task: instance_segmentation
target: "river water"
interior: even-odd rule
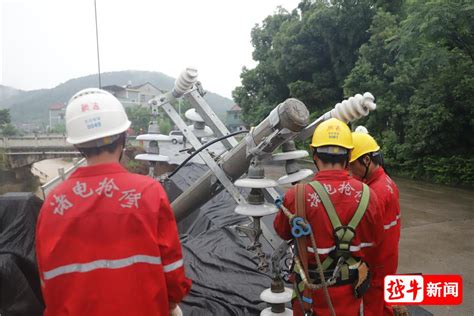
[[[73,161],[69,159],[56,158],[58,159],[50,159],[41,161],[33,164],[31,170],[32,174],[38,177],[41,185],[46,183],[60,175],[58,171],[61,167],[64,171],[73,166]],[[35,193],[38,197],[43,198],[43,193],[41,187],[38,187]]]
[[[399,273],[450,274],[459,274],[463,277],[464,299],[462,305],[453,307],[439,307],[431,306],[425,308],[437,315],[474,315],[474,267],[473,263],[474,253],[474,190],[455,188],[404,179],[394,178],[400,190],[400,201],[402,216],[402,228],[400,246]]]

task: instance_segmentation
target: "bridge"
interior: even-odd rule
[[[12,169],[17,169],[30,166],[34,163],[43,160],[69,156],[71,157],[80,156],[80,155],[73,146],[66,141],[66,136],[58,135],[45,136],[10,137],[6,137],[0,138],[0,150],[7,165]]]

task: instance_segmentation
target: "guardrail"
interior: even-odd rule
[[[23,137],[4,137],[0,138],[0,147],[4,148],[27,147],[69,147],[73,148],[71,144],[67,143],[65,136],[41,136],[37,137],[33,136],[27,136]]]
[[[11,137],[0,137],[0,148],[13,148],[24,147],[22,148],[31,147],[62,147],[73,148],[73,146],[67,142],[65,136],[44,136],[36,137],[32,136],[20,137]],[[128,136],[129,143],[133,144],[137,144],[136,136]]]
[[[80,155],[80,152],[76,151],[37,151],[33,152],[9,152],[3,153],[4,155],[11,156],[31,155],[62,155],[66,156],[73,155]]]

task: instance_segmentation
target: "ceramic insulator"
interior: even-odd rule
[[[373,96],[369,91],[363,94],[365,95],[358,94],[345,100],[340,103],[336,104],[335,108],[330,112],[332,117],[339,119],[346,122],[354,121],[355,120],[368,115],[369,112],[375,110],[376,106],[374,102],[375,98]]]
[[[181,97],[186,91],[190,90],[197,81],[198,73],[197,69],[191,68],[186,68],[180,75],[175,82],[175,85],[172,91],[173,97],[177,98]]]

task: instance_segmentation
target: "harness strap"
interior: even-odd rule
[[[310,185],[319,196],[325,208],[332,225],[334,229],[338,227],[343,226],[342,225],[333,205],[326,190],[320,182],[316,181],[313,181],[309,183]]]
[[[305,200],[305,189],[303,184],[297,184],[295,189],[296,197],[295,203],[296,211],[296,216],[306,219]],[[308,260],[306,236],[302,235],[304,236],[297,238],[297,243],[298,253],[305,272],[307,272],[308,268]]]
[[[317,181],[312,181],[314,182],[309,183],[318,195],[326,210],[328,216],[334,229],[344,226],[341,223],[339,218],[332,203],[326,190],[321,183]],[[368,186],[363,183],[363,187],[360,201],[358,206],[352,218],[347,226],[353,229],[353,231],[357,227],[366,211],[370,197],[370,191]],[[348,236],[342,231],[335,233],[343,240],[342,238]]]
[[[295,188],[296,199],[295,202],[296,212],[296,216],[300,217],[306,220],[305,195],[305,184],[297,184]],[[302,237],[296,238],[298,255],[304,271],[305,275],[308,275],[308,261],[307,242],[307,238],[304,234]],[[312,311],[312,304],[310,301],[312,297],[310,289],[305,288],[303,291],[303,298],[302,296],[303,306],[305,311]]]
[[[322,184],[318,181],[314,181],[309,183],[320,198],[333,228],[336,239],[336,247],[350,254],[350,245],[352,240],[355,236],[355,230],[364,215],[367,208],[370,196],[370,191],[367,185],[363,184],[362,192],[360,201],[356,210],[348,225],[343,227],[334,207],[326,190]],[[345,265],[341,267],[341,276],[343,280],[348,278],[349,274],[348,266],[358,263],[357,260],[350,256],[345,259]],[[322,266],[323,270],[326,270],[334,263],[335,259],[330,255],[323,261]]]
[[[368,206],[369,201],[370,197],[370,192],[369,187],[365,184],[363,182],[363,186],[361,198],[357,209],[354,215],[348,225],[350,227],[355,230],[356,226],[357,227],[361,220]]]
[[[331,256],[328,255],[322,263],[322,267],[323,271],[325,271],[333,264],[334,260]]]

